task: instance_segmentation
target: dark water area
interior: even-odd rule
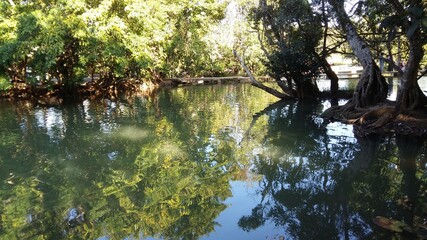
[[[137,97],[120,101],[89,101],[57,107],[41,107],[24,104],[0,103],[0,239],[286,239],[412,239],[422,235],[427,211],[426,146],[425,139],[394,135],[361,137],[354,136],[352,126],[338,123],[327,123],[317,116],[331,105],[328,101],[297,102],[278,102],[271,96],[247,84],[232,85],[195,86],[162,90],[152,97]],[[404,222],[412,233],[395,233],[377,225],[374,220],[378,216]]]

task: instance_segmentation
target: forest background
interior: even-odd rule
[[[231,52],[238,40],[246,43],[253,63],[251,66],[258,74],[264,71],[259,57],[253,57],[260,53],[250,32],[250,23],[244,19],[244,12],[254,5],[250,2],[186,1],[159,1],[121,0],[87,1],[82,0],[70,1],[10,1],[0,2],[0,90],[5,91],[42,86],[49,88],[58,85],[65,89],[73,89],[89,78],[96,78],[99,86],[115,85],[117,81],[136,82],[158,82],[167,77],[194,76],[221,76],[238,74],[240,67]]]
[[[54,95],[64,98],[74,98],[83,87],[88,94],[107,93],[114,96],[121,88],[137,90],[142,85],[161,84],[167,77],[224,76],[247,74],[268,75],[275,80],[281,92],[253,81],[254,85],[262,88],[281,98],[295,98],[302,99],[319,95],[315,80],[324,72],[331,81],[331,92],[336,94],[339,79],[330,66],[343,63],[330,61],[332,56],[339,55],[357,65],[362,65],[365,72],[372,72],[374,68],[370,61],[377,67],[395,72],[400,79],[407,79],[405,65],[411,66],[411,73],[422,74],[427,62],[423,53],[426,48],[426,34],[427,24],[426,3],[421,0],[401,1],[393,0],[373,1],[297,0],[278,1],[256,0],[203,0],[197,1],[151,0],[45,1],[23,1],[5,0],[0,3],[0,90],[5,96],[28,97]],[[385,100],[386,93],[384,80],[379,77],[373,78],[365,75],[367,85],[379,85],[374,89],[356,89],[356,93],[365,91],[353,101],[353,107],[369,107]],[[424,106],[425,96],[418,91],[419,99],[403,103],[402,107],[412,109]],[[358,51],[349,31],[349,25],[365,52]],[[410,50],[422,53],[417,55],[415,65]],[[242,71],[241,65],[247,66],[246,73]],[[370,100],[366,93],[376,97]],[[414,50],[414,38],[418,48]]]

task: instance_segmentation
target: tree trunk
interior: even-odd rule
[[[246,65],[243,59],[239,56],[235,50],[233,50],[233,52],[235,56],[239,61],[241,65],[250,78],[251,84],[269,93],[278,98],[283,99],[288,99],[293,98],[292,92],[280,92],[273,88],[271,88],[257,81],[255,77],[254,77],[249,69]]]
[[[424,54],[423,46],[421,42],[422,37],[420,29],[418,29],[408,38],[409,46],[409,56],[407,64],[400,79],[400,84],[398,90],[396,102],[396,109],[400,112],[404,112],[408,110],[413,110],[424,107],[427,102],[427,98],[424,94],[420,88],[418,84],[418,70],[420,66],[420,63],[423,58]]]
[[[324,58],[320,56],[318,56],[323,69],[328,79],[330,79],[331,83],[330,84],[330,88],[332,96],[336,97],[337,94],[339,89],[339,79],[337,75],[332,68],[328,61]]]
[[[356,29],[345,10],[343,1],[337,0],[328,0],[335,12],[339,23],[344,31],[345,31],[347,40],[352,50],[359,62],[363,67],[363,72],[357,86],[352,99],[348,104],[352,106],[351,108],[345,108],[350,110],[356,108],[364,108],[376,105],[386,100],[388,88],[385,78],[381,75],[381,71],[374,61],[368,46],[357,33]]]
[[[330,90],[333,97],[336,97],[338,92],[339,86],[339,79],[337,75],[333,70],[331,66],[327,60],[326,61],[327,51],[327,42],[329,26],[329,19],[327,15],[326,4],[325,0],[321,0],[323,25],[324,23],[323,42],[322,51],[322,55],[316,54],[319,60],[326,75],[330,80],[331,81],[330,86]]]
[[[295,80],[296,84],[295,83],[296,87],[297,97],[300,99],[307,99],[312,98],[318,96],[319,92],[319,89],[316,83],[316,81],[311,79],[307,80],[303,80],[303,77],[299,78],[301,79]]]
[[[380,69],[371,57],[371,63],[364,67],[364,70],[360,78],[352,99],[354,103],[356,108],[364,108],[376,105],[386,100],[388,91],[388,85],[385,79],[382,75]]]
[[[402,30],[406,35],[409,46],[409,56],[407,64],[401,73],[399,86],[397,96],[396,110],[399,112],[404,112],[408,110],[413,110],[419,108],[424,107],[427,102],[427,98],[421,90],[417,82],[418,78],[417,74],[420,66],[420,63],[424,55],[423,44],[423,37],[420,25],[416,22],[421,20],[419,16],[412,11],[407,11],[407,8],[403,5],[401,1],[393,0],[386,0],[395,10],[395,15],[402,16],[402,19],[400,25]],[[423,2],[422,0],[412,0],[404,3],[414,9],[424,9]],[[398,61],[400,62],[400,39],[398,39],[399,55]]]

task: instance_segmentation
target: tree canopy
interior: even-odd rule
[[[98,77],[110,84],[118,79],[158,79],[164,77],[178,76],[224,74],[232,63],[227,66],[220,61],[214,61],[215,56],[210,50],[212,46],[208,44],[207,34],[224,18],[226,4],[212,0],[186,1],[165,0],[161,1],[119,0],[87,1],[82,0],[68,1],[10,1],[0,2],[0,72],[11,79],[15,87],[21,82],[33,86],[44,84],[60,83],[66,86],[71,86],[82,82],[85,77]],[[232,50],[228,50],[229,56]]]

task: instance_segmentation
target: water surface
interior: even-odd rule
[[[43,107],[22,103],[18,104],[0,103],[0,200],[0,239],[289,239],[367,239],[389,237],[392,233],[375,225],[372,219],[379,215],[398,220],[416,227],[422,224],[426,213],[425,160],[426,149],[423,139],[400,136],[375,136],[360,138],[354,136],[352,126],[336,123],[327,123],[317,116],[331,105],[326,101],[300,102],[293,101],[276,103],[273,97],[247,84],[233,85],[198,86],[163,90],[150,97],[137,97],[119,101],[90,101],[58,107]],[[77,222],[69,222],[71,210],[77,211],[81,217]]]

